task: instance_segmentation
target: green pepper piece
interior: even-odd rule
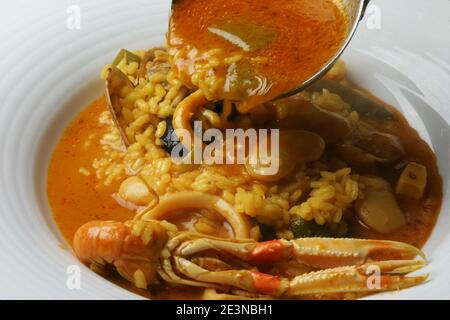
[[[257,50],[265,47],[274,40],[276,35],[275,31],[270,28],[246,22],[235,22],[227,21],[227,22],[211,25],[208,29],[210,32],[232,43],[247,52]]]
[[[327,226],[321,226],[317,224],[313,221],[307,221],[300,217],[296,217],[290,220],[290,229],[293,233],[295,238],[323,237],[331,237],[332,233]]]
[[[122,49],[118,54],[114,60],[112,64],[113,67],[117,67],[117,66],[125,57],[126,62],[128,63],[133,62],[137,62],[139,65],[141,61],[141,58],[133,53],[125,49]]]
[[[291,220],[290,225],[290,229],[293,233],[295,238],[299,238],[314,237],[316,232],[316,224],[312,221],[307,221],[299,217]]]

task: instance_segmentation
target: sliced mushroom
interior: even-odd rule
[[[271,138],[264,139],[260,138],[257,145],[251,146],[246,165],[247,172],[254,178],[263,181],[270,181],[268,182],[278,181],[288,176],[299,164],[317,160],[321,157],[325,149],[325,142],[320,136],[314,133],[300,130],[280,130],[279,137],[279,156],[277,159],[272,153]],[[266,163],[260,159],[259,151],[262,143],[267,146],[267,156],[271,163]],[[274,173],[273,169],[275,163],[278,164],[278,171]]]
[[[383,162],[392,163],[400,159],[405,153],[404,149],[401,144],[399,138],[391,134],[383,133],[375,131],[371,131],[363,140],[356,144],[372,154]]]
[[[355,210],[360,220],[367,226],[376,231],[384,234],[388,234],[393,232],[404,226],[406,223],[405,217],[397,201],[389,183],[383,179],[378,177],[361,177],[361,181],[365,186],[364,192],[364,197],[355,201]]]
[[[349,121],[340,115],[318,108],[308,101],[299,96],[294,96],[278,101],[274,104],[287,108],[288,114],[284,119],[273,122],[271,124],[282,129],[295,129],[313,132],[319,135],[329,144],[333,144],[345,140],[351,132],[351,127]]]
[[[107,104],[112,116],[113,121],[120,133],[123,142],[126,146],[130,146],[130,142],[125,132],[128,125],[125,119],[121,116],[122,107],[120,103],[120,93],[123,87],[128,87],[132,89],[134,88],[133,83],[128,79],[129,78],[116,67],[111,67],[108,72],[108,75],[106,79],[106,92]]]
[[[353,132],[351,139],[337,146],[336,149],[338,156],[351,165],[358,166],[372,166],[379,163],[384,164],[394,163],[403,157],[405,153],[404,149],[401,144],[399,139],[395,136],[390,134],[378,132],[367,125],[360,123]]]

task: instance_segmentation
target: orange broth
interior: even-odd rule
[[[178,0],[173,10],[168,38],[169,52],[173,59],[183,46],[188,45],[201,53],[221,47],[228,54],[240,53],[244,56],[233,68],[242,71],[249,77],[263,79],[258,92],[239,77],[234,91],[223,87],[218,94],[223,98],[242,102],[239,111],[245,111],[248,107],[274,98],[310,77],[325,64],[338,50],[347,33],[347,18],[334,0],[293,0],[289,1],[262,0]],[[106,99],[101,97],[78,115],[65,131],[53,154],[49,168],[47,190],[48,198],[56,223],[70,245],[77,229],[85,223],[94,220],[107,220],[124,221],[134,218],[135,212],[119,204],[113,197],[119,187],[118,182],[106,187],[98,180],[92,167],[93,160],[103,153],[100,138],[108,128],[98,122],[101,113],[107,110]],[[428,182],[426,194],[420,201],[399,200],[407,218],[407,225],[394,233],[387,235],[378,234],[357,223],[352,226],[352,236],[364,238],[376,238],[402,241],[421,247],[429,236],[436,222],[442,199],[442,181],[437,169],[436,158],[429,147],[409,125],[401,114],[384,104],[397,117],[393,125],[384,126],[374,123],[374,127],[398,136],[405,148],[409,160],[421,163],[428,168]],[[104,270],[101,275],[127,289],[147,297],[166,299],[195,299],[201,297],[202,290],[190,289],[160,288],[155,292],[137,289],[115,273]],[[210,26],[221,26],[230,31],[236,23],[263,36],[253,49],[247,51],[209,31]],[[186,85],[192,88],[192,74],[195,61],[187,58],[173,60],[175,70]],[[219,65],[212,69],[218,77],[230,77],[230,66]],[[398,170],[388,170],[382,175],[393,184],[398,178]],[[256,58],[266,62],[253,63]]]
[[[113,199],[113,195],[118,189],[118,185],[112,185],[108,187],[101,185],[93,172],[88,177],[79,172],[80,167],[91,168],[92,162],[101,152],[100,138],[105,132],[106,128],[98,122],[99,115],[107,109],[105,98],[101,98],[93,103],[76,117],[64,133],[53,154],[49,168],[47,190],[49,201],[56,223],[67,241],[71,245],[75,231],[85,223],[94,220],[108,220],[125,221],[131,219],[135,216],[135,212],[123,207]],[[386,108],[395,114],[396,120],[392,126],[377,126],[381,130],[393,133],[399,137],[408,155],[408,160],[417,161],[425,165],[428,171],[428,182],[426,194],[423,199],[416,201],[400,199],[400,204],[407,218],[407,224],[399,230],[388,235],[376,233],[355,221],[351,235],[360,238],[394,240],[409,243],[419,247],[423,246],[430,235],[438,217],[442,199],[442,180],[439,174],[434,154],[429,147],[409,125],[402,115],[391,106],[384,104]],[[112,271],[105,270],[99,274],[120,286],[143,296],[155,299],[201,299],[202,290],[183,288],[159,288],[154,292],[138,289]],[[399,176],[394,171],[384,173],[385,178],[394,183]],[[87,146],[85,141],[91,141]]]
[[[190,55],[182,59],[176,59],[178,51],[187,45],[193,48],[190,52],[201,54],[220,47],[227,55],[242,54],[244,58],[235,64],[216,66],[209,71],[215,73],[218,78],[226,78],[225,83],[218,93],[221,98],[240,101],[238,107],[241,112],[246,111],[251,107],[272,99],[310,78],[336,54],[347,34],[348,27],[347,18],[337,1],[329,0],[294,0],[288,1],[262,0],[177,0],[173,9],[168,38],[168,47],[180,76],[185,84],[192,87],[191,78],[194,71],[194,64],[198,61]],[[241,39],[241,47],[217,34],[218,29]],[[255,63],[255,59],[263,59],[263,63]],[[242,47],[243,42],[249,44],[247,48]]]

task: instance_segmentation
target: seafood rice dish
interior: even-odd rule
[[[393,291],[418,285],[427,279],[425,274],[413,273],[427,263],[421,249],[435,226],[442,199],[442,183],[434,153],[398,111],[352,81],[344,61],[340,60],[319,80],[303,91],[285,98],[276,99],[291,84],[303,80],[330,58],[345,35],[345,17],[336,1],[293,1],[292,8],[285,4],[266,10],[261,3],[274,1],[227,1],[227,8],[218,20],[219,0],[180,1],[172,9],[166,46],[141,50],[120,50],[116,58],[100,72],[105,85],[105,94],[80,113],[67,128],[55,150],[49,167],[47,192],[56,223],[80,260],[100,275],[133,292],[154,299],[353,299],[384,291]],[[284,29],[299,19],[279,15],[289,10],[320,16],[307,27],[323,35],[323,41],[307,43],[308,35],[292,35]],[[313,52],[300,62],[292,51]],[[376,267],[382,276],[371,284],[371,270]],[[242,20],[244,12],[262,12],[250,20]],[[261,149],[269,156],[276,154],[271,163],[262,158]],[[302,47],[291,47],[302,40]],[[335,30],[330,37],[327,28]]]

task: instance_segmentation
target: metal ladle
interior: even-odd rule
[[[302,83],[295,86],[291,89],[275,98],[275,100],[293,95],[303,90],[318,80],[326,74],[337,61],[349,44],[357,29],[359,23],[363,17],[367,6],[370,0],[335,0],[341,6],[348,18],[348,26],[347,35],[340,48],[336,53],[324,66],[308,79]],[[172,10],[177,3],[179,0],[172,0]]]
[[[338,60],[345,50],[349,44],[355,33],[360,22],[364,16],[365,11],[370,0],[340,0],[343,8],[348,17],[348,27],[347,36],[341,47],[333,57],[319,70],[312,76],[301,84],[274,99],[275,100],[293,95],[302,91],[321,78],[327,73]]]

